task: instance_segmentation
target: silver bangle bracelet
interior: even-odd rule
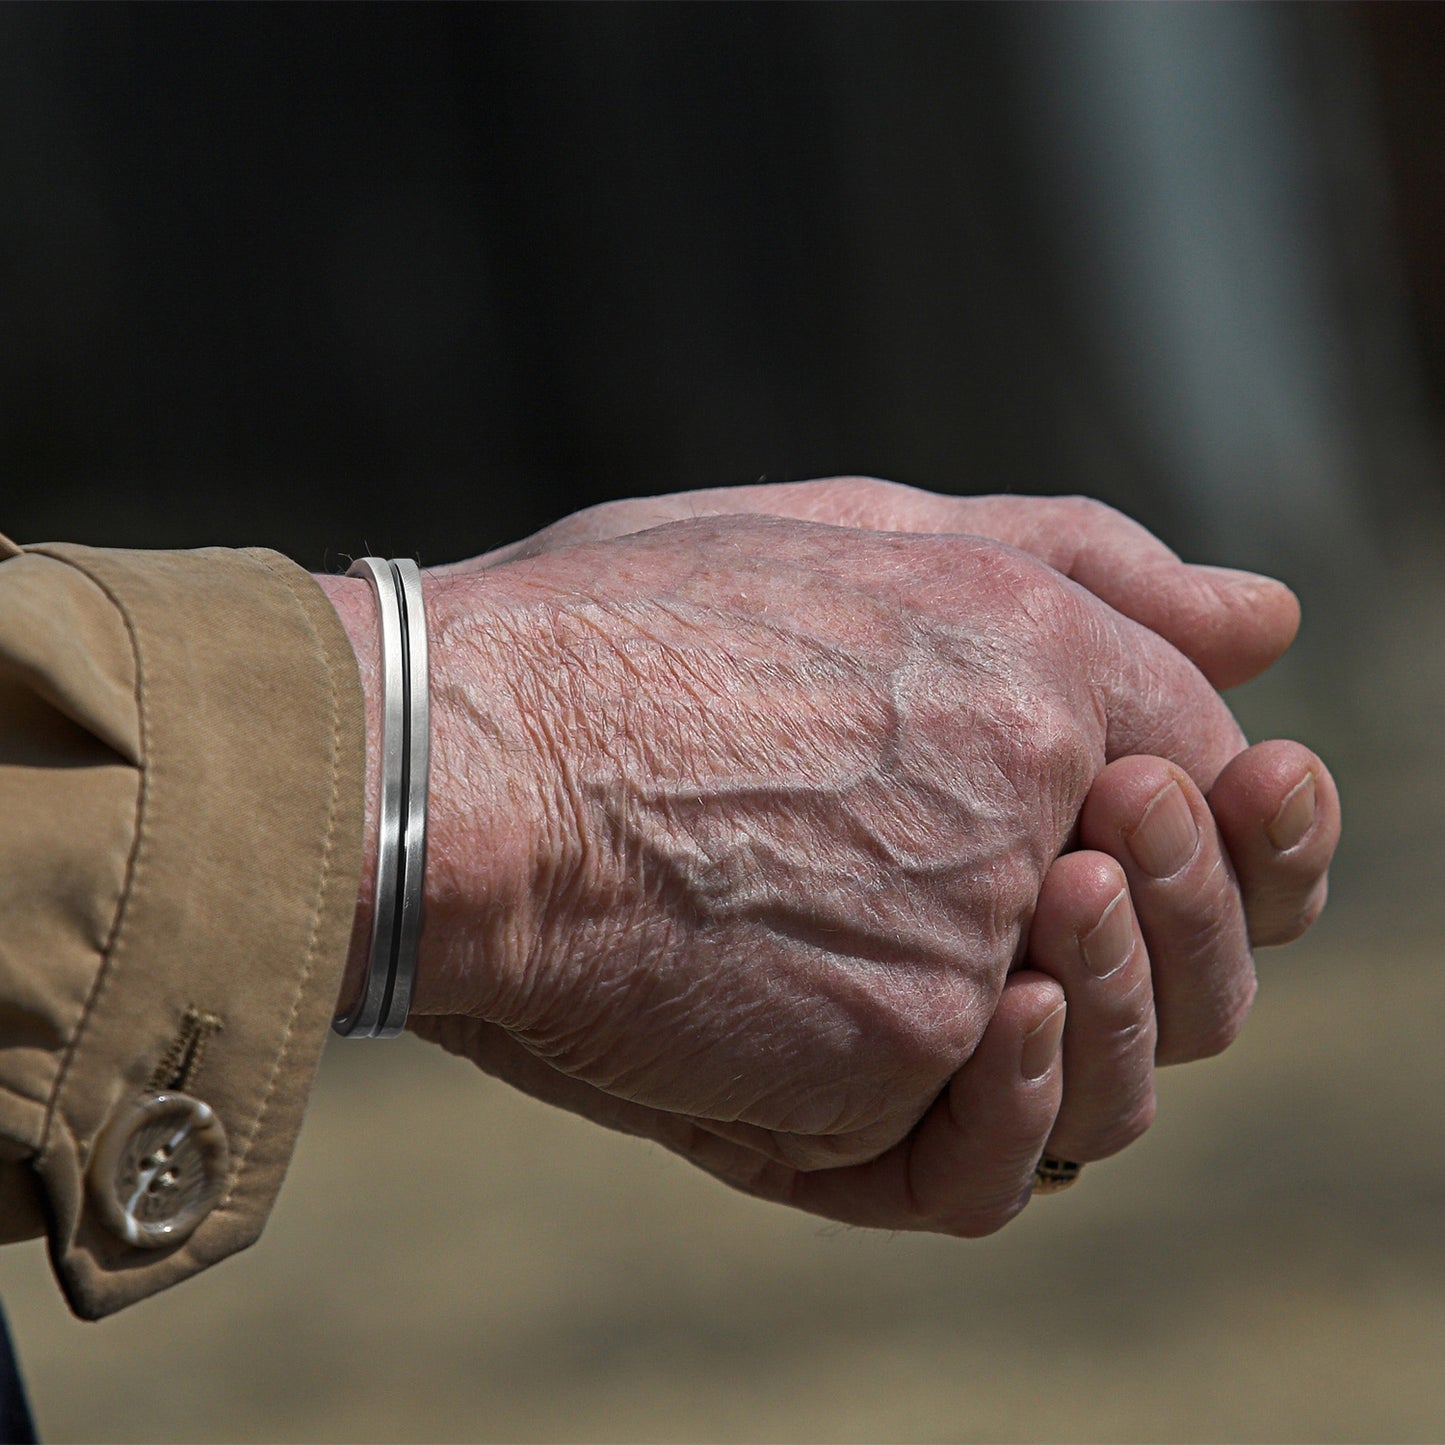
[[[376,595],[380,617],[382,678],[382,743],[380,809],[374,904],[368,970],[362,999],[352,1012],[333,1021],[333,1030],[345,1037],[392,1038],[403,1030],[410,1008],[421,925],[425,868],[429,759],[429,686],[426,626],[419,568],[413,560],[367,557],[356,560],[346,575],[367,577]]]

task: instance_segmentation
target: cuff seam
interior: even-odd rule
[[[292,1049],[298,1016],[315,972],[318,942],[332,878],[340,805],[341,716],[336,684],[336,660],[317,630],[292,576],[263,558],[255,559],[287,587],[326,667],[332,723],[328,825],[304,963],[292,1000],[281,1045],[276,1053],[264,1093],[251,1128],[238,1151],[221,1209],[231,1204],[249,1154],[269,1110],[282,1068]]]
[[[119,614],[129,641],[134,665],[138,752],[140,760],[133,842],[128,856],[114,915],[101,951],[98,969],[51,1089],[36,1159],[48,1153],[65,1086],[96,1009],[113,976],[113,955],[140,875],[147,841],[146,824],[150,788],[149,735],[145,681],[139,642],[130,613],[108,585],[66,557],[56,557],[44,549],[28,549],[50,557],[83,576],[103,594]]]

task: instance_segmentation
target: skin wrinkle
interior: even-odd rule
[[[526,923],[508,939],[503,980],[486,1012],[511,1032],[454,1030],[450,1043],[538,1091],[737,1172],[737,1150],[678,1125],[678,1116],[756,1129],[773,1162],[756,1167],[770,1190],[791,1189],[784,1164],[858,1163],[904,1138],[977,1045],[1025,939],[1040,881],[1065,841],[1106,748],[1105,723],[1117,703],[1089,681],[1091,659],[1127,655],[1117,616],[1021,553],[976,539],[850,533],[840,527],[734,516],[668,525],[603,545],[586,538],[601,512],[576,520],[578,544],[454,581],[486,592],[478,687],[456,723],[489,730],[502,769],[522,769],[543,803]],[[499,806],[497,783],[468,777],[480,817]]]
[[[958,859],[937,856],[941,841],[935,831],[907,849],[883,833],[863,809],[847,807],[848,796],[861,786],[845,776],[838,784],[820,781],[803,784],[785,781],[791,770],[784,764],[772,769],[786,778],[780,787],[755,778],[705,789],[699,784],[594,789],[594,799],[626,855],[645,860],[651,878],[667,880],[699,917],[715,911],[731,897],[738,917],[757,918],[762,916],[740,888],[747,879],[802,872],[830,834],[826,827],[810,829],[801,847],[770,845],[760,822],[776,834],[788,820],[805,818],[809,809],[825,814],[830,806],[852,816],[853,839],[865,841],[872,855],[914,883],[957,870]],[[863,957],[881,957],[878,946],[850,950],[843,942],[845,929],[836,922],[803,920],[802,935],[814,942],[818,928],[827,933],[831,947]],[[650,836],[638,821],[644,817],[661,817],[662,833]],[[871,781],[886,785],[875,762]],[[782,931],[795,934],[796,926],[783,926]]]
[[[844,943],[845,914],[833,922],[804,918],[802,933],[789,928],[788,921],[769,917],[747,900],[734,903],[731,915],[769,923],[773,932],[797,938],[818,946],[831,961],[831,967],[837,968],[837,959],[842,954],[854,954],[861,949],[850,948]],[[895,933],[891,936],[882,936],[875,950],[883,962],[899,957],[899,942]],[[926,957],[928,950],[925,945],[914,945],[911,958],[899,958],[899,965],[911,964],[916,968]],[[949,1035],[957,1039],[960,1031],[955,1024],[959,1010],[953,1010],[946,1015]],[[941,959],[941,965],[951,965],[957,955],[952,950],[947,957]],[[959,1059],[964,1053],[954,1044],[954,1058]],[[649,858],[654,857],[643,843],[641,852]],[[670,867],[676,868],[676,857],[664,861]]]
[[[758,1031],[765,1044],[758,1051],[765,1059],[770,1050],[765,1042],[779,1026],[786,1023],[786,1016],[772,1016],[774,1004],[770,1003],[769,1008],[763,1012],[762,1023],[757,1022],[753,1013],[743,1013],[744,1019],[754,1019],[747,1027]],[[733,1117],[756,1106],[745,1098],[728,1097],[728,1091],[721,1095],[713,1095],[709,1101],[709,1112],[727,1117]],[[632,1012],[637,1009],[658,1010],[656,996],[645,996],[638,994],[626,1000],[626,1009]],[[847,1056],[848,1048],[845,1040],[857,1037],[861,1026],[855,1023],[840,1030],[832,1030],[840,1041],[837,1046],[841,1056]],[[610,1086],[630,1095],[633,1090],[630,1083],[619,1076],[610,1078]],[[812,1011],[811,1030],[824,1036],[829,1030],[820,1028],[818,1022],[822,1010],[816,1007]],[[876,1013],[876,987],[864,989],[869,994],[866,1012]],[[694,940],[694,948],[702,955],[707,954],[708,945],[706,936]],[[737,1013],[737,1007],[729,1003],[725,995],[717,1002],[722,1009]],[[713,978],[725,978],[725,971],[705,970],[705,974]],[[789,987],[781,987],[779,996],[786,1003],[790,995]],[[666,1033],[665,1021],[671,1012],[660,1012],[659,1021]],[[610,999],[605,1006],[614,1009],[621,1006],[616,997]],[[871,1101],[857,1106],[866,1111]],[[835,964],[829,962],[828,967],[835,971]],[[587,1010],[589,1014],[596,1012],[591,1006]],[[958,1047],[954,1045],[954,1056],[958,1055]],[[874,1034],[878,1027],[874,1022]],[[574,1005],[578,1001],[574,994]],[[660,957],[653,953],[652,958]],[[748,1029],[741,1029],[745,1034]]]
[[[686,1025],[696,995],[710,993],[721,978],[726,996],[727,969],[708,970],[689,981],[680,981],[675,971],[664,969],[648,972],[640,970],[618,980],[616,989],[572,999],[582,1012],[567,1018],[565,1033],[554,1028],[518,1031],[519,1040],[532,1052],[574,1074],[585,1074],[590,1083],[624,1099],[648,1102],[651,1079],[658,1063],[687,1068],[691,1058]],[[776,998],[745,1002],[733,1000],[729,1015],[737,1020],[739,1031],[756,1040],[755,1052],[765,1058],[790,1036],[789,1016],[797,1012],[796,1005],[778,1010],[791,996],[780,990]],[[735,1120],[769,1107],[769,1096],[758,1091],[758,1069],[736,1072],[717,1089],[697,1096],[693,1112],[721,1120]],[[630,1015],[644,1013],[658,1022],[651,1048],[637,1051],[629,1040],[627,1058],[614,1061],[615,1035],[597,1026],[599,1019],[624,1011]],[[820,1038],[833,1034],[837,1051],[845,1055],[858,1030],[834,1013],[822,1021],[816,1009],[810,1025]]]
[[[614,1036],[598,1024],[616,1004],[605,995],[588,999],[588,1007],[566,1014],[564,1028],[549,1020],[547,1029],[515,1029],[514,1036],[537,1058],[574,1077],[584,1077],[594,1087],[623,1100],[646,1102],[647,1082],[660,1062],[671,1068],[677,1059],[687,1062],[687,1045],[680,1046],[677,1036],[657,1036],[633,1046],[625,1056],[621,1054]],[[658,1017],[675,1017],[675,1010],[665,1009]],[[643,1007],[660,1007],[643,1002]],[[636,1000],[625,1000],[630,1007]]]
[[[581,1079],[532,1056],[518,1037],[474,1018],[452,1033],[456,1049],[552,1101],[660,1141],[745,1187],[858,1223],[918,1223],[898,1202],[904,1163],[924,1169],[934,1218],[963,1233],[986,1233],[1018,1208],[1030,1160],[1011,1184],[994,1158],[1023,1117],[1007,1115],[1018,1085],[1013,1030],[1027,1028],[1051,985],[1006,975],[1021,960],[1039,883],[1075,836],[1080,798],[1114,747],[1163,757],[1204,777],[1234,746],[1223,707],[1169,646],[1204,646],[1207,667],[1247,676],[1277,654],[1283,639],[1285,589],[1264,589],[1245,662],[1220,666],[1223,632],[1195,626],[1196,597],[1234,585],[1189,576],[1154,539],[1102,506],[1018,498],[950,499],[864,478],[599,505],[524,544],[449,570],[443,581],[481,587],[479,615],[505,618],[509,645],[488,651],[499,706],[527,669],[541,726],[502,722],[518,745],[497,755],[547,799],[542,853],[561,849],[530,884],[540,896],[503,959],[509,1018],[565,1040],[572,1003],[610,1034]],[[916,1128],[960,1059],[979,1064],[958,1078],[963,1141]],[[860,1162],[888,1151],[879,1168],[838,1187],[794,1171]],[[1148,1090],[1120,1092],[1113,1127],[1127,1135],[1148,1111]],[[848,928],[882,950],[885,964],[860,963],[839,949]],[[1137,1026],[1120,1028],[1116,1047],[1148,1046]],[[1069,567],[1087,592],[1042,569],[1042,561]],[[809,930],[783,937],[768,910]],[[925,1158],[908,1147],[928,1135],[941,1147]],[[869,537],[837,525],[851,521],[891,535]],[[780,509],[771,521],[738,513]]]
[[[674,908],[684,899],[694,918],[717,914],[720,900],[731,899],[730,917],[766,925],[776,936],[827,948],[832,955],[880,964],[919,967],[936,955],[938,966],[956,968],[959,951],[928,937],[899,938],[898,930],[863,928],[849,922],[846,899],[830,914],[814,900],[809,909],[775,903],[761,906],[739,889],[739,878],[777,875],[779,865],[795,874],[808,854],[785,846],[781,852],[749,839],[749,828],[736,822],[728,829],[716,821],[721,810],[734,817],[749,798],[766,805],[771,826],[799,807],[845,803],[848,779],[811,783],[790,797],[781,793],[776,779],[791,770],[769,756],[766,771],[772,784],[743,781],[713,792],[699,782],[607,785],[587,787],[613,846],[625,859],[637,861],[654,897],[669,890]],[[886,686],[894,715],[867,773],[870,781],[887,783],[879,774],[896,767],[901,735],[910,720],[911,698],[925,672],[920,641],[911,637],[904,664],[889,675]],[[959,869],[959,861],[938,862],[938,834],[906,840],[887,837],[877,823],[854,823],[854,836],[865,838],[874,857],[912,873],[906,882],[916,885],[923,868],[935,876]],[[741,684],[720,671],[713,657],[704,666],[682,649],[681,674],[668,677],[700,705],[739,695]],[[690,632],[695,625],[691,611],[669,598],[661,609]],[[640,819],[665,818],[663,834],[648,833]],[[1010,903],[1026,891],[1023,886],[1000,888],[999,895]],[[624,664],[635,678],[641,676],[634,657],[623,656]],[[704,842],[699,823],[712,821],[710,840]],[[796,626],[788,629],[789,641],[797,640]],[[673,650],[669,657],[676,668],[680,654]],[[811,737],[809,730],[799,728],[795,735]]]
[[[817,1169],[870,1160],[884,1153],[894,1141],[875,1121],[858,1124],[856,1112],[840,1112],[831,1101],[837,1091],[827,1085],[808,1091],[785,1091],[777,1095],[759,1095],[749,1112],[766,1114],[779,1121],[766,1129],[740,1119],[691,1116],[691,1123],[712,1137],[746,1147],[780,1164]]]
[[[877,478],[852,477],[768,486],[746,486],[600,504],[551,527],[529,542],[498,550],[482,561],[461,566],[494,565],[512,555],[535,555],[549,547],[633,533],[685,517],[764,513],[879,531],[970,537],[986,546],[1006,542],[1071,575],[1101,599],[1175,642],[1185,638],[1217,687],[1232,686],[1254,675],[1279,655],[1298,623],[1298,608],[1284,587],[1273,580],[1185,567],[1174,553],[1144,528],[1097,500],[1077,496],[1047,499],[1012,496],[948,498]]]
[[[525,670],[510,672],[499,664],[499,656],[522,645],[505,615],[495,616],[486,636],[476,634],[443,612],[435,622],[434,656],[457,659],[442,672],[433,672],[433,698],[438,717],[434,774],[447,778],[446,788],[434,790],[432,845],[428,875],[441,886],[429,889],[427,932],[444,934],[452,941],[441,961],[438,1008],[447,1007],[448,980],[495,980],[500,992],[473,1005],[508,1013],[511,992],[527,993],[530,981],[546,966],[536,949],[537,915],[545,899],[566,898],[571,887],[569,876],[585,864],[586,836],[567,815],[573,811],[565,765],[551,771],[543,789],[530,785],[537,775],[529,759],[555,749],[553,699],[540,691],[540,678]],[[508,856],[498,836],[514,829],[521,818],[528,818],[532,836],[517,877],[492,883],[495,905],[481,915],[474,906],[470,858]],[[517,960],[517,969],[504,976],[495,965],[502,958]],[[481,740],[493,744],[490,758]]]

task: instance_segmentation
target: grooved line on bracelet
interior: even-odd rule
[[[394,995],[405,914],[408,862],[407,840],[412,824],[410,809],[411,781],[412,685],[409,612],[400,572],[394,561],[387,561],[388,574],[396,597],[400,626],[400,656],[403,705],[401,711],[402,719],[399,846],[397,856],[397,906],[393,914],[387,978],[378,1017],[381,1021],[389,1018]]]

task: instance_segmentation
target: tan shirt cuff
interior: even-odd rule
[[[364,805],[364,711],[354,655],[331,604],[302,569],[264,550],[149,553],[56,545],[20,550],[0,537],[0,652],[0,1192],[0,1221],[11,1238],[47,1230],[54,1265],[73,1310],[94,1319],[157,1291],[248,1245],[259,1236],[286,1170],[337,997],[356,907]],[[118,1230],[112,1157],[137,1100],[166,1089],[183,1093],[212,1113],[223,1137],[221,1179],[212,1202],[186,1239],[141,1249]]]

